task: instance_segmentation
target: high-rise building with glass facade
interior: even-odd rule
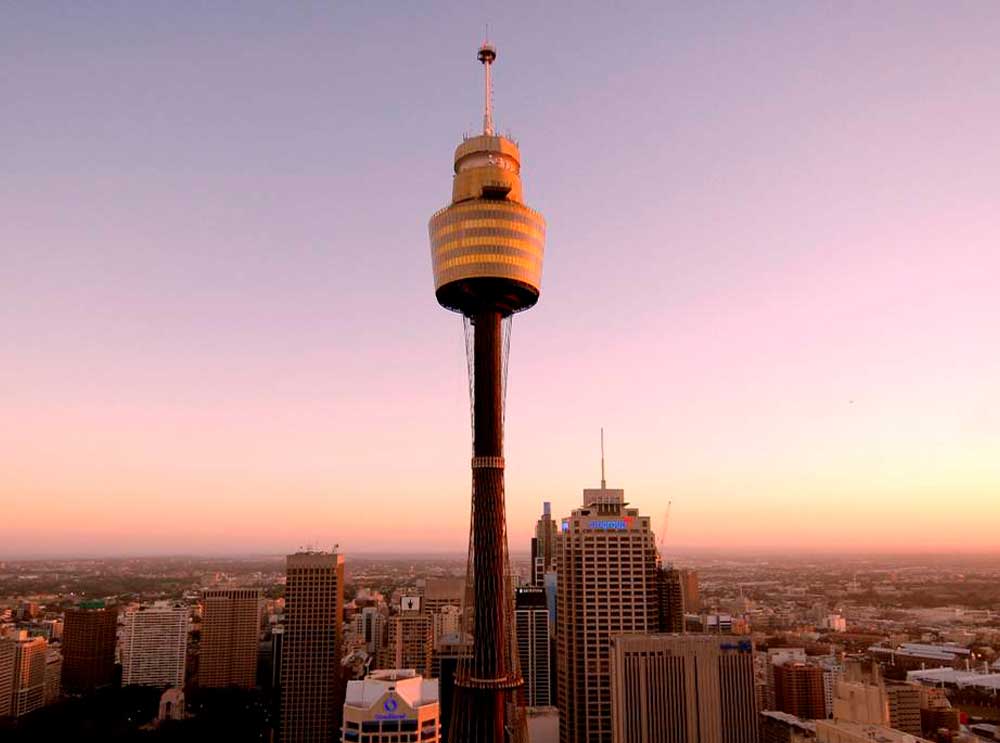
[[[521,668],[525,683],[523,690],[526,707],[552,706],[552,660],[549,618],[544,588],[535,586],[517,588],[515,595],[515,625]]]

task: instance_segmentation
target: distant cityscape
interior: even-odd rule
[[[531,741],[907,741],[986,741],[1000,739],[1000,565],[988,557],[918,556],[748,557],[744,555],[671,558],[668,539],[656,539],[653,516],[626,502],[624,491],[606,487],[583,490],[579,507],[562,517],[543,504],[531,542],[512,560],[516,636]],[[107,740],[157,740],[376,741],[446,741],[457,662],[470,638],[461,632],[466,582],[464,557],[358,557],[311,549],[279,558],[139,558],[0,562],[0,740],[78,739],[99,728]]]
[[[341,550],[338,544],[307,545],[285,555],[232,556],[94,557],[0,561],[0,743],[49,741],[265,741],[266,743],[1000,743],[1000,559],[994,556],[876,554],[882,545],[874,544],[868,556],[837,550],[846,529],[829,529],[825,556],[682,552],[674,547],[669,492],[654,503],[630,501],[624,489],[608,486],[601,429],[601,479],[584,488],[569,512],[554,512],[551,502],[538,502],[537,520],[510,529],[505,484],[506,399],[513,316],[534,308],[540,298],[547,227],[543,214],[527,205],[521,171],[521,145],[494,124],[493,67],[498,50],[487,36],[475,54],[483,69],[482,129],[464,136],[455,148],[450,175],[450,199],[427,222],[434,295],[440,307],[462,315],[473,451],[456,447],[454,461],[469,464],[469,541],[467,554],[436,556],[364,555]],[[628,192],[630,199],[602,205],[593,222],[609,231],[597,247],[608,249],[584,258],[566,251],[555,265],[564,271],[562,292],[595,294],[595,285],[575,284],[573,271],[590,262],[599,272],[618,261],[653,271],[663,241],[720,243],[691,296],[731,273],[733,285],[745,277],[748,284],[772,273],[802,296],[777,296],[775,283],[743,306],[764,306],[773,303],[782,312],[798,314],[804,296],[821,283],[846,283],[873,272],[817,241],[821,231],[805,222],[795,237],[779,236],[769,227],[767,241],[802,246],[796,249],[823,257],[822,270],[783,277],[765,265],[740,264],[732,255],[740,251],[708,234],[705,225],[726,220],[747,230],[747,217],[730,210],[734,197],[711,190],[723,186],[735,152],[754,140],[753,130],[699,140],[713,154],[713,168],[692,179],[693,167],[677,157],[657,159],[655,141],[674,136],[669,119],[699,98],[726,99],[711,84],[679,96],[656,78],[642,84],[619,74],[605,96],[593,95],[591,78],[612,77],[601,47],[614,35],[599,28],[600,44],[581,43],[569,35],[561,46],[547,39],[545,55],[513,68],[526,71],[574,57],[574,65],[565,64],[566,81],[575,80],[588,100],[586,118],[566,109],[567,98],[543,96],[531,85],[510,88],[529,103],[526,110],[552,109],[554,129],[564,132],[603,110],[620,112],[620,131],[603,131],[599,147],[578,147],[562,135],[547,141],[562,152],[549,166],[595,168],[563,178],[579,193],[592,190]],[[414,150],[422,148],[411,133],[415,110],[431,104],[412,90],[376,107],[360,96],[383,88],[387,79],[358,77],[358,91],[339,96],[338,104],[358,118],[351,126],[381,133],[371,148],[359,134],[330,136],[338,148],[367,151],[364,177],[352,178],[351,192],[379,180],[374,221],[384,220],[424,184],[386,154],[389,140],[408,137]],[[821,68],[803,52],[811,42],[793,48],[807,89],[834,88],[823,107],[822,126],[813,125],[806,145],[798,144],[802,161],[813,157],[818,144],[852,121],[834,121],[840,109],[857,105],[811,67]],[[365,267],[365,278],[334,292],[321,281],[322,304],[328,291],[363,312],[409,314],[409,307],[386,302],[372,287],[391,284],[408,269]],[[927,302],[939,284],[937,264],[929,264],[926,285],[908,297],[896,297],[880,285],[843,303],[852,313],[847,335],[887,308]],[[696,230],[680,237],[655,228],[645,213],[657,212],[659,204],[646,201],[649,191],[664,191],[680,210],[700,214]],[[419,62],[431,68],[425,51],[427,34],[415,15],[407,34],[415,43],[405,50],[385,41],[382,53],[401,69]],[[357,544],[379,527],[363,497],[344,487],[342,499],[321,517],[329,534],[331,514],[354,507],[365,526],[353,530]],[[615,99],[631,86],[643,97],[670,100],[669,114],[635,118],[620,111]],[[678,285],[659,280],[640,287],[633,279],[609,282],[607,307],[623,294],[654,295],[644,301],[652,305],[659,296],[677,294]],[[614,348],[597,349],[617,366],[644,365],[651,338],[667,337],[679,328],[659,328],[637,340],[628,354]],[[195,106],[174,121],[144,104],[107,118],[164,120],[177,127],[179,140],[191,147],[199,136],[176,125],[194,117]],[[752,167],[754,188],[761,189],[780,170],[799,171],[799,164],[782,164],[769,150]],[[337,225],[361,250],[331,264],[330,271],[344,272],[342,264],[363,264],[368,257],[369,228],[356,233]],[[307,113],[290,104],[250,97],[268,120],[287,116],[297,122]],[[120,75],[119,67],[148,69],[144,42],[133,42],[143,55],[117,65],[114,73],[90,71],[86,54],[73,62],[95,79]],[[817,337],[810,340],[829,351],[816,357],[815,367],[827,367],[835,355],[866,354],[841,339],[831,344]],[[828,239],[868,246],[850,231],[833,194],[822,201],[844,232]],[[397,517],[406,510],[465,507],[466,501],[399,499]],[[581,306],[566,315],[580,315],[581,337],[591,338],[606,332],[589,326],[605,310]],[[852,380],[854,386],[830,392],[839,408],[854,406],[854,389],[875,399],[879,391]],[[205,295],[255,296],[265,285],[201,286]],[[695,306],[676,305],[692,316],[725,314],[722,287],[711,301]],[[293,75],[272,78],[251,72],[255,91],[277,85],[310,89]],[[638,232],[657,234],[646,256],[631,256],[620,250]],[[655,54],[665,67],[693,68],[672,43]],[[381,411],[398,401],[388,399],[402,390],[386,384],[363,411]],[[894,532],[887,544],[901,544],[910,536],[885,516],[890,506],[869,514]],[[954,428],[986,427],[953,411],[949,397],[941,404]],[[690,381],[708,369],[728,368],[713,355],[691,363]],[[162,365],[161,375],[185,377],[167,362],[176,351],[144,351]],[[711,197],[685,202],[683,196],[690,182],[704,179]],[[234,46],[225,65],[243,68],[251,56],[268,57],[255,48],[252,54]],[[289,339],[281,356],[293,357],[322,333]],[[720,324],[709,332],[713,343],[726,344],[743,332]],[[236,250],[223,261],[226,274],[251,273]],[[742,103],[737,114],[712,112],[719,119],[753,119],[756,100]],[[73,268],[66,285],[115,283],[76,275],[75,261],[51,253]],[[145,339],[162,331],[161,319],[138,322],[135,337]],[[157,309],[157,318],[180,313],[202,325],[202,309]],[[66,154],[58,148],[30,158],[54,162],[61,178]],[[423,422],[408,420],[409,412],[390,424],[423,437]],[[298,173],[299,156],[288,155],[287,164],[274,156],[276,173]],[[220,216],[189,228],[213,235],[227,223]],[[867,139],[843,152],[860,151],[865,158],[886,147]],[[254,190],[296,193],[292,180],[266,186],[253,182]],[[893,358],[882,362],[895,376],[908,377],[911,366]],[[165,262],[159,271],[185,277],[169,294],[185,294],[189,272],[174,271]],[[854,436],[864,425],[854,422],[840,431],[860,451],[865,443]],[[908,250],[893,258],[901,267],[911,262],[913,248],[901,236],[892,240]],[[615,307],[617,317],[642,317],[642,303]],[[925,215],[937,201],[925,195],[913,203],[912,214]],[[826,392],[814,392],[824,402],[805,414],[833,416]],[[67,402],[46,386],[41,398],[56,411]],[[878,215],[880,207],[859,197],[851,211]],[[801,178],[832,178],[819,159]],[[398,349],[385,344],[379,363],[390,367],[399,357]],[[229,133],[240,118],[217,110],[213,115]],[[910,181],[947,182],[941,174],[926,178],[895,165]],[[605,159],[614,164],[601,178],[593,163],[569,165],[572,162]],[[246,213],[263,210],[270,193],[247,200]],[[564,229],[567,242],[597,230],[589,222],[576,231]],[[174,529],[187,529],[189,511],[176,506]],[[448,92],[454,81],[436,70],[436,93]],[[251,337],[255,320],[234,311],[239,327]],[[577,362],[568,359],[553,387],[573,376]],[[804,356],[798,360],[810,387],[820,388]],[[247,361],[230,359],[229,367],[221,357],[203,365],[237,369]],[[17,218],[35,229],[35,222],[57,221],[26,212]],[[755,31],[774,24],[757,10],[751,22]],[[392,130],[371,119],[371,111],[384,108]],[[516,22],[540,36],[532,17],[519,13]],[[101,312],[128,315],[130,303],[111,304]],[[765,425],[764,414],[743,433],[748,441]],[[641,143],[640,158],[620,146],[627,138]],[[892,401],[897,406],[867,415],[897,416],[905,400]],[[150,180],[170,180],[164,164],[151,171]],[[295,509],[274,507],[271,494],[267,512],[279,518]],[[964,384],[950,366],[946,368],[947,387]],[[656,179],[643,185],[633,170],[649,169]],[[815,320],[805,321],[794,333],[811,337]],[[744,526],[730,518],[724,544]],[[393,244],[416,242],[416,235],[392,234]],[[672,188],[667,187],[667,172],[676,170],[683,180]],[[251,458],[256,451],[233,441],[232,450]],[[425,488],[440,485],[429,471],[420,473]],[[228,536],[230,524],[223,516],[212,526]],[[50,198],[33,180],[15,191],[36,191]],[[360,203],[330,198],[342,212]],[[68,292],[74,313],[88,303]],[[88,97],[86,89],[71,89],[70,102]],[[389,463],[394,451],[375,452],[375,461]],[[915,98],[934,98],[920,80]],[[795,530],[795,514],[774,529]],[[146,409],[140,398],[119,405],[124,408]],[[133,463],[137,478],[155,479],[146,475],[142,462]],[[254,158],[263,142],[255,141],[244,146]],[[207,194],[217,188],[206,179],[196,190]],[[334,423],[354,435],[352,418]],[[706,24],[714,40],[719,32],[714,16]],[[265,138],[283,143],[287,138],[269,129]],[[346,382],[344,397],[354,396],[359,385]],[[747,58],[760,65],[759,41]],[[98,415],[115,403],[91,402]],[[261,434],[261,450],[280,433]],[[797,118],[801,101],[779,119]],[[958,366],[949,353],[926,353]],[[674,365],[681,356],[662,356],[660,365]],[[764,91],[782,90],[767,75]],[[280,28],[245,36],[280,36]],[[948,331],[961,324],[934,317]],[[419,387],[404,375],[397,388]],[[837,61],[859,53],[838,48]],[[914,127],[913,140],[934,140]],[[534,536],[510,545],[509,534]],[[805,263],[797,253],[784,258],[790,264]],[[969,405],[988,405],[970,391]],[[670,275],[680,264],[675,255],[667,263]],[[746,337],[745,346],[773,347]],[[750,395],[762,379],[747,378]],[[728,421],[740,412],[720,406]],[[972,116],[955,117],[965,131]],[[250,400],[258,394],[249,381],[245,395]],[[313,518],[312,509],[299,509],[299,518]],[[851,197],[861,176],[850,175]],[[971,262],[958,256],[940,266]],[[436,409],[428,404],[419,414],[430,417]],[[330,365],[309,360],[323,374]],[[424,368],[420,380],[441,372]],[[107,353],[95,339],[95,357]],[[67,233],[88,232],[83,222]],[[920,158],[898,155],[900,165]],[[661,431],[646,437],[659,446]],[[659,32],[643,27],[640,39]],[[171,90],[191,87],[171,80]],[[131,175],[133,156],[121,170]],[[169,451],[164,466],[177,467]],[[196,253],[185,234],[184,250]],[[142,261],[142,274],[157,263]],[[283,260],[268,253],[266,265]],[[951,473],[943,456],[938,469]],[[298,304],[294,291],[283,302]],[[371,492],[394,492],[375,484]],[[115,221],[97,209],[100,221]],[[679,332],[698,335],[694,325]],[[360,70],[370,63],[349,60]],[[142,153],[155,148],[143,139]],[[872,62],[872,78],[883,75]],[[796,152],[794,137],[788,136],[790,151]],[[718,123],[702,122],[707,133]],[[233,410],[246,402],[235,396]],[[348,411],[359,419],[370,412]],[[240,497],[238,484],[226,485]],[[309,92],[318,99],[330,91]],[[153,221],[142,231],[156,232]],[[969,200],[948,194],[958,204]],[[803,209],[792,201],[787,211]]]

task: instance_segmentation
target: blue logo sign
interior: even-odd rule
[[[628,521],[624,519],[609,519],[607,520],[590,520],[588,526],[592,529],[619,530],[624,530],[628,528]]]
[[[398,707],[397,701],[394,698],[390,697],[384,702],[383,707],[385,711],[390,713],[395,712]]]

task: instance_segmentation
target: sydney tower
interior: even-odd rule
[[[487,42],[477,53],[485,71],[485,109],[482,134],[467,138],[455,149],[452,203],[432,216],[429,229],[436,296],[441,305],[464,316],[473,422],[472,500],[465,621],[473,645],[459,662],[448,737],[449,743],[523,743],[527,738],[521,695],[522,680],[513,628],[513,595],[507,545],[504,484],[503,432],[506,371],[512,314],[532,307],[539,297],[545,230],[544,217],[524,205],[520,175],[520,153],[517,144],[493,131],[491,66],[496,58],[495,48]]]

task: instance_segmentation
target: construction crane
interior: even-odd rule
[[[664,554],[665,541],[668,528],[672,504],[672,500],[669,500],[664,516],[658,542],[657,551],[661,563],[665,563],[665,552]]]

